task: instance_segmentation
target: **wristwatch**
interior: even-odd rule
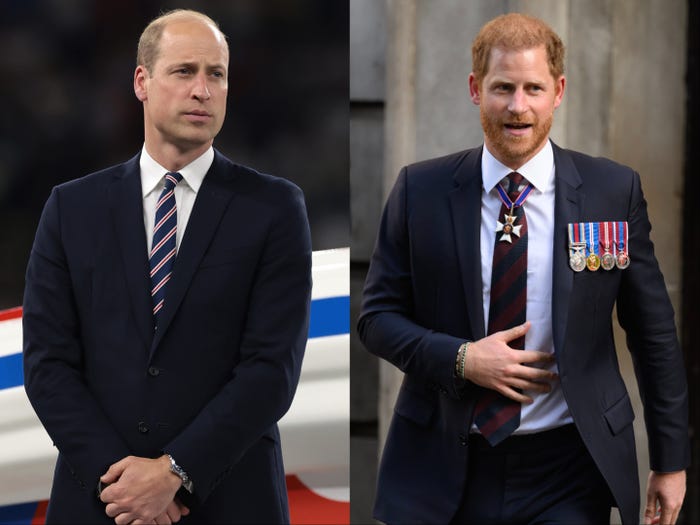
[[[191,494],[193,493],[193,483],[186,472],[178,465],[174,459],[170,454],[166,454],[170,461],[170,471],[180,477],[182,481],[182,485],[184,489]]]

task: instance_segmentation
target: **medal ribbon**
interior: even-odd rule
[[[603,253],[610,253],[610,229],[609,231],[610,226],[610,222],[600,222],[599,225],[599,230],[603,232],[603,239],[601,239],[601,243],[603,246]]]
[[[627,225],[627,221],[622,221],[617,223],[616,223],[619,230],[618,239],[619,247],[619,251],[623,252],[626,250],[628,238]]]
[[[513,203],[507,193],[503,188],[500,183],[496,186],[500,197],[502,201],[506,208],[511,209],[515,207],[520,207],[525,201],[533,188],[532,184],[529,182],[527,187],[523,189],[515,201]]]
[[[598,237],[599,239],[598,224],[596,223],[584,223],[587,231],[587,242],[588,246],[589,254],[593,254],[597,255]]]

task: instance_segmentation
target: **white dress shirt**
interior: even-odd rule
[[[177,208],[177,219],[176,248],[179,249],[199,189],[208,170],[213,162],[214,156],[213,148],[211,147],[199,157],[178,171],[184,179],[178,183],[174,190]],[[144,145],[140,159],[140,167],[143,203],[144,221],[147,239],[147,247],[149,255],[151,249],[157,202],[165,186],[165,176],[169,171],[156,162],[148,153]]]
[[[534,186],[523,206],[528,223],[527,286],[526,319],[531,322],[531,327],[525,338],[525,349],[554,353],[552,330],[552,279],[553,257],[555,168],[552,147],[549,140],[543,149],[517,171]],[[484,145],[482,159],[482,176],[483,186],[481,210],[481,252],[482,286],[485,329],[488,329],[492,265],[497,221],[504,218],[498,216],[502,202],[495,187],[513,170],[500,163]],[[520,426],[514,434],[524,434],[548,430],[573,422],[561,389],[559,381],[554,381],[550,393],[540,393],[526,392],[535,401],[529,405],[522,405]],[[556,363],[549,366],[550,371],[558,372]]]

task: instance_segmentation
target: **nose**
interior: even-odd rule
[[[199,74],[195,76],[193,81],[194,83],[192,90],[192,97],[200,101],[209,99],[211,95],[208,88],[207,78],[205,74]]]
[[[511,113],[516,114],[521,114],[525,112],[527,108],[526,95],[522,89],[516,89],[513,93],[511,97],[508,105],[508,109]]]

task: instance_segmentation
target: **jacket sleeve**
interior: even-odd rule
[[[72,281],[64,250],[61,212],[60,191],[54,188],[46,204],[40,220],[28,263],[23,306],[23,356],[25,389],[32,405],[51,438],[79,482],[90,490],[97,485],[98,479],[113,463],[130,454],[129,448],[116,431],[87,387],[82,372],[84,356],[80,337],[81,323],[72,288]]]
[[[674,313],[649,235],[651,228],[648,218],[646,203],[642,193],[639,176],[635,173],[632,182],[630,213],[628,222],[630,266],[622,272],[622,280],[617,303],[618,317],[627,337],[627,344],[632,356],[643,404],[649,444],[650,464],[652,470],[663,472],[683,470],[689,466],[690,460],[688,426],[688,393],[682,353],[678,342],[674,320]]]
[[[361,340],[369,351],[393,364],[405,373],[419,377],[454,398],[460,398],[460,381],[455,381],[454,372],[457,353],[463,339],[429,329],[414,321],[414,298],[412,284],[415,277],[412,273],[410,252],[411,240],[408,226],[408,207],[407,168],[403,168],[388,198],[381,221],[378,236],[364,288],[361,312],[358,322],[358,332]]]
[[[195,497],[203,503],[218,483],[236,464],[250,447],[275,425],[290,407],[298,382],[308,333],[311,284],[311,240],[302,191],[288,184],[291,188],[278,203],[276,221],[269,231],[261,261],[251,288],[246,321],[240,348],[241,359],[232,372],[232,377],[189,424],[164,447],[164,451],[171,454],[195,482]]]

